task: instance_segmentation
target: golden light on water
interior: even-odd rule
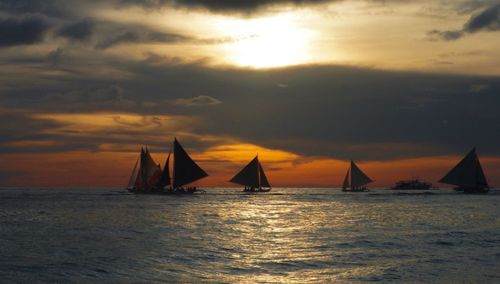
[[[299,26],[297,22],[297,15],[290,13],[270,17],[251,19],[227,19],[219,21],[216,25],[218,29],[227,33],[236,40],[225,44],[222,48],[228,61],[234,64],[247,67],[260,68],[268,68],[300,64],[310,61],[310,52],[309,47],[314,36],[313,32]]]

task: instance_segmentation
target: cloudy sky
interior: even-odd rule
[[[279,186],[339,186],[350,159],[356,160],[377,185],[390,185],[397,179],[418,176],[435,182],[475,145],[491,184],[500,186],[500,5],[499,0],[429,0],[413,1],[391,0],[245,0],[0,0],[0,186],[125,186],[142,144],[147,145],[162,164],[175,136],[211,175],[199,184],[228,186],[227,180],[258,152],[272,184]]]

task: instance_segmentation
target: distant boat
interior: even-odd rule
[[[358,192],[369,191],[366,187],[367,184],[373,182],[373,180],[369,178],[366,174],[362,172],[358,166],[351,160],[351,163],[344,180],[342,187],[342,191],[349,192]]]
[[[436,188],[432,188],[432,183],[424,181],[419,180],[418,178],[413,178],[415,179],[407,180],[402,180],[397,182],[394,187],[390,188],[392,189],[397,190],[421,190],[438,189]]]
[[[260,162],[259,163],[258,154],[253,160],[248,163],[245,167],[230,180],[230,182],[245,186],[244,192],[269,192],[271,189],[271,187]]]
[[[173,147],[174,151],[173,170],[172,179],[170,176],[170,159],[171,153],[169,152],[165,165],[163,169],[155,163],[150,154],[148,149],[141,149],[140,157],[136,163],[132,172],[127,189],[134,193],[172,194],[176,194],[193,193],[197,191],[197,187],[192,187],[184,188],[184,186],[209,175],[194,162],[176,139],[174,139]]]
[[[474,147],[454,168],[438,182],[457,186],[458,187],[454,189],[458,191],[462,191],[465,193],[486,193],[489,191],[489,187],[478,157],[476,153],[476,149]]]

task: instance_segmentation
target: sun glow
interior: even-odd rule
[[[310,57],[309,46],[314,35],[312,31],[303,28],[298,25],[298,15],[290,13],[266,18],[252,19],[224,20],[218,23],[218,28],[225,33],[228,33],[231,40],[224,45],[224,55],[229,62],[235,64],[242,66],[258,68],[268,68],[300,64],[310,61]]]

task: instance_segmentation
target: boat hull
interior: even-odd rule
[[[176,190],[144,190],[126,189],[130,192],[134,194],[138,194],[157,195],[189,195],[198,192],[204,193],[205,191],[201,189],[196,189]]]
[[[245,189],[244,188],[243,192],[250,193],[268,192],[272,191],[271,190],[271,188],[265,189],[262,188],[258,189],[247,189],[249,188]]]
[[[370,190],[366,188],[357,188],[351,189],[345,188],[341,190],[344,192],[366,192]]]
[[[484,194],[489,192],[489,188],[474,188],[467,187],[463,188],[459,188],[454,190],[459,191],[460,191],[466,194]]]

